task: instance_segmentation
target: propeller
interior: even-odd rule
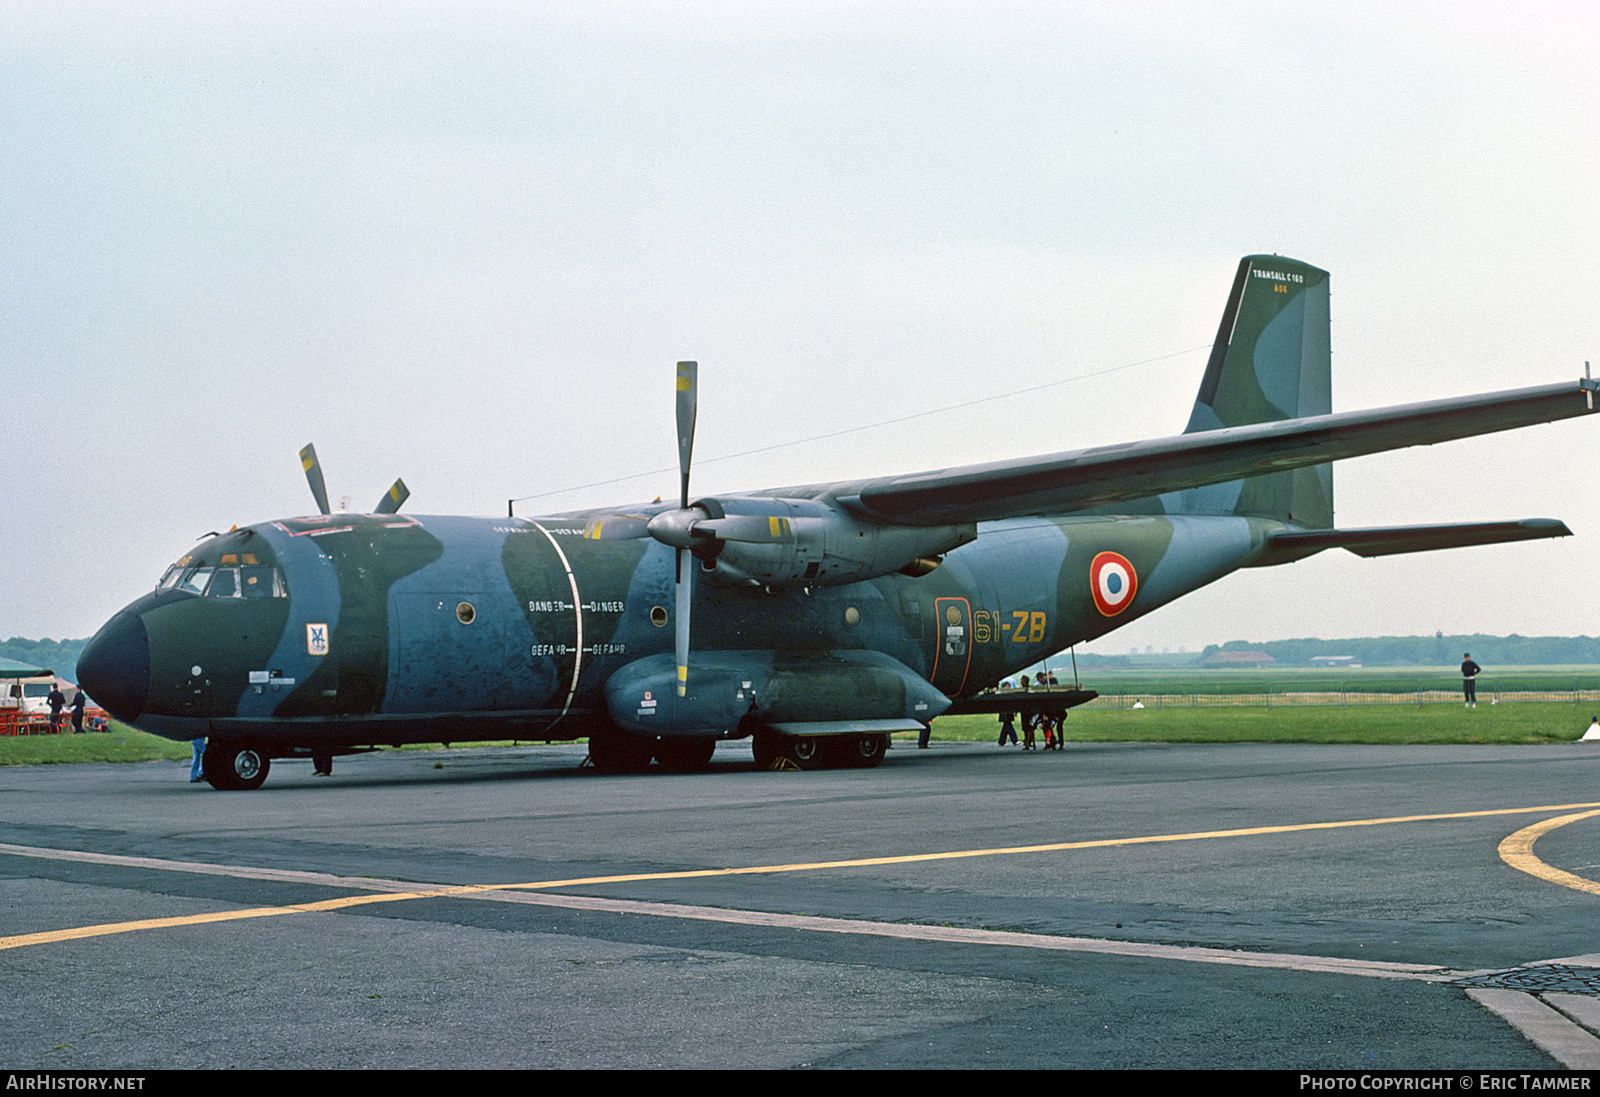
[[[299,456],[315,501],[321,514],[326,515],[331,514],[324,476],[313,444],[308,444],[300,451]],[[373,513],[380,514],[395,514],[410,495],[409,490],[401,479],[397,479],[380,500]]]
[[[688,361],[677,363],[676,390],[676,413],[681,487],[680,512],[689,512],[689,478],[697,409],[697,362]],[[675,647],[678,697],[685,697],[687,692],[690,615],[692,599],[693,554],[685,546],[675,548],[677,570],[676,593]]]
[[[687,361],[676,363],[676,417],[680,480],[680,507],[650,516],[626,513],[608,513],[590,521],[584,536],[597,540],[624,540],[651,537],[675,550],[675,648],[678,697],[686,696],[692,598],[696,558],[711,561],[721,552],[720,542],[767,544],[791,541],[795,535],[789,517],[725,513],[717,500],[704,500],[691,507],[689,487],[693,445],[697,417],[698,363]]]

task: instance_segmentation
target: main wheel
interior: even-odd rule
[[[889,736],[882,734],[849,737],[842,744],[842,764],[860,768],[872,768],[878,766],[884,759],[888,746]]]
[[[262,785],[270,771],[270,759],[262,749],[253,744],[212,742],[207,745],[202,758],[202,770],[207,781],[217,790],[254,790]]]
[[[802,770],[812,770],[822,768],[828,764],[827,752],[823,739],[812,736],[785,736],[781,743],[782,754]]]
[[[680,773],[701,771],[706,768],[714,754],[717,740],[706,738],[661,737],[655,744],[654,754],[657,762],[665,769]]]
[[[756,766],[760,770],[771,770],[782,755],[778,734],[763,727],[757,727],[752,734],[752,752]]]
[[[655,741],[647,737],[627,732],[619,728],[604,728],[589,736],[589,757],[595,768],[605,773],[617,774],[642,772],[649,766],[655,747]]]

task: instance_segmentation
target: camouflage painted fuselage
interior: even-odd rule
[[[567,739],[588,735],[608,714],[607,684],[620,670],[672,653],[674,552],[650,539],[591,541],[580,514],[544,520],[335,515],[270,522],[211,538],[186,557],[186,567],[201,568],[247,554],[282,573],[282,597],[210,597],[172,588],[141,597],[110,622],[96,642],[117,651],[122,664],[148,667],[103,703],[141,728],[173,738],[250,737],[277,750],[505,737]],[[917,579],[898,574],[842,586],[770,588],[703,580],[696,584],[692,667],[726,652],[761,653],[799,665],[861,651],[884,655],[950,698],[967,696],[1069,645],[1094,637],[1250,562],[1279,523],[1232,517],[1152,516],[1035,518],[981,524],[978,538]],[[1097,605],[1091,580],[1092,562],[1108,552],[1125,559],[1134,588],[1109,607]],[[738,726],[664,720],[657,734],[734,735]],[[760,716],[766,712],[758,686],[737,708]],[[714,674],[690,692],[727,688]],[[652,730],[650,719],[635,719],[634,730]]]

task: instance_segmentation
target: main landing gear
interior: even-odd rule
[[[800,736],[785,735],[760,725],[752,731],[752,750],[758,769],[788,769],[873,768],[882,763],[889,745],[889,735],[881,733],[852,735]],[[611,774],[644,773],[654,760],[663,770],[679,773],[701,772],[709,765],[718,741],[710,738],[650,737],[613,727],[598,729],[589,736],[589,762],[600,772]]]
[[[650,737],[631,733],[618,728],[599,729],[589,737],[589,761],[601,772],[617,774],[644,772],[653,759],[664,769],[677,773],[699,772],[707,767],[715,751],[717,740],[709,738]]]
[[[752,750],[758,769],[793,768],[808,770],[831,768],[873,768],[882,762],[889,745],[889,736],[885,734],[830,736],[789,736],[764,728],[758,728],[752,735]]]

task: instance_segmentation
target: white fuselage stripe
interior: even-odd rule
[[[545,536],[556,553],[566,573],[571,591],[575,624],[575,648],[572,675],[567,695],[563,704],[561,714],[552,722],[552,726],[567,714],[577,693],[581,669],[581,662],[584,649],[582,613],[582,604],[575,575],[565,554],[552,534],[537,521],[528,521]]]

